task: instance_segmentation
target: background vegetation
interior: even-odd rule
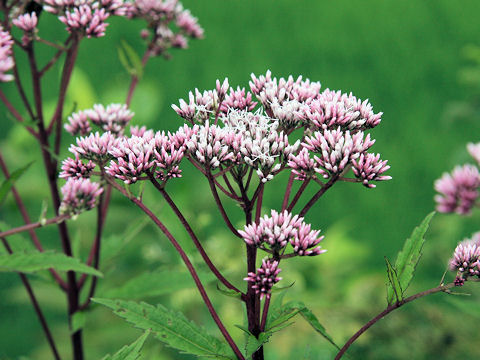
[[[403,2],[388,0],[341,1],[285,0],[183,1],[205,29],[206,39],[190,43],[190,50],[174,52],[172,61],[150,60],[131,107],[136,113],[133,123],[157,129],[175,129],[182,123],[170,106],[196,87],[201,90],[213,88],[215,79],[228,77],[231,85],[248,86],[249,73],[262,74],[269,68],[275,76],[301,75],[322,82],[322,88],[340,89],[372,102],[375,110],[384,112],[382,124],[371,134],[377,139],[374,150],[390,161],[392,180],[370,190],[355,184],[339,184],[318,203],[307,220],[324,231],[326,254],[315,258],[284,263],[282,284],[295,283],[285,297],[300,300],[310,306],[337,342],[341,344],[385,304],[385,255],[393,261],[405,238],[434,206],[433,181],[458,163],[471,161],[464,147],[467,141],[480,141],[479,130],[478,91],[470,58],[474,51],[466,45],[480,43],[479,4],[477,0],[465,0],[460,4],[448,0]],[[472,294],[471,298],[435,295],[406,306],[372,328],[350,350],[353,359],[453,359],[478,354],[479,287],[468,283],[464,290]],[[161,295],[154,283],[159,271],[184,271],[170,245],[126,200],[115,195],[107,222],[101,269],[105,274],[97,295],[102,296],[149,270],[144,282],[151,291],[138,294],[137,299],[184,311],[189,317],[213,330],[214,325],[194,288]],[[118,58],[117,47],[123,39],[141,54],[144,46],[139,38],[140,23],[116,19],[108,26],[106,38],[83,41],[69,97],[70,109],[85,109],[95,103],[124,102],[129,79]],[[185,177],[168,185],[215,260],[242,287],[244,247],[225,230],[205,183],[185,162]],[[0,359],[15,359],[24,355],[34,360],[50,357],[34,313],[16,274],[0,274]],[[426,249],[410,292],[438,285],[456,243],[479,229],[477,212],[469,218],[437,214],[427,235]],[[12,170],[37,159],[18,185],[34,217],[40,214],[43,200],[48,198],[40,156],[23,127],[15,124],[0,105],[0,146]],[[331,359],[334,349],[300,319],[273,338],[266,348],[267,359]],[[139,333],[99,305],[86,314],[85,335],[87,357],[94,360],[138,337]],[[57,339],[68,338],[63,294],[39,275],[34,282]],[[242,324],[241,304],[218,293],[214,297],[226,324]],[[93,238],[93,214],[82,214],[75,224],[77,249],[81,254]],[[150,339],[146,346],[146,359],[188,359]],[[188,239],[154,192],[145,195],[171,224],[188,249]],[[64,26],[49,14],[42,14],[40,35],[53,39]],[[0,220],[13,226],[22,224],[12,197],[0,208]],[[52,74],[51,87],[44,89],[53,106],[60,70]],[[48,227],[40,232],[52,249],[61,245]],[[265,205],[278,208],[281,200],[267,191]],[[229,211],[241,222],[241,213],[232,207]],[[1,84],[5,92],[13,91],[13,84]],[[212,294],[217,291],[213,281],[208,288]],[[66,133],[64,150],[72,139]],[[126,237],[138,226],[141,232]],[[241,338],[241,331],[233,330],[235,338]]]

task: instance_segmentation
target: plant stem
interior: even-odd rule
[[[44,315],[37,300],[32,288],[25,274],[21,273],[18,273],[27,292],[39,320],[48,342],[53,355],[56,360],[60,360],[60,356],[57,349],[52,335],[47,323]],[[13,252],[6,239],[2,237],[0,237],[1,240],[8,253],[12,254]]]
[[[52,224],[58,224],[64,221],[65,220],[70,218],[70,216],[68,215],[58,215],[58,216],[39,222],[31,223],[15,228],[7,230],[3,232],[0,232],[0,237],[6,237],[19,233],[26,231],[30,231],[37,228]]]
[[[26,208],[19,194],[14,185],[12,185],[11,190],[16,202],[18,208],[26,225],[32,224]],[[60,276],[55,269],[49,269],[50,273],[51,273],[55,280],[63,290],[67,290],[67,285],[61,276]],[[44,251],[43,247],[38,237],[34,231],[32,229],[28,230],[28,231],[33,243],[38,250],[42,252]],[[1,151],[0,153],[0,167],[5,176],[6,179],[10,178],[10,174],[7,167],[6,163],[3,158]]]
[[[300,198],[310,181],[310,178],[309,178],[305,180],[304,180],[301,185],[287,209],[290,213],[291,212]]]
[[[131,103],[133,95],[134,92],[138,83],[139,79],[138,75],[134,74],[136,75],[132,75],[131,80],[131,82],[128,90],[127,95],[125,102],[125,103],[129,108]],[[150,57],[150,45],[145,52],[142,58],[142,67],[144,68]]]
[[[184,250],[165,226],[151,210],[143,204],[140,200],[128,193],[125,189],[120,186],[111,178],[105,177],[108,182],[116,189],[141,209],[158,227],[174,247],[179,254],[190,273],[199,291],[201,296],[217,326],[228,343],[236,355],[239,360],[246,360],[226,329],[215,310],[202,283],[201,282],[193,265]]]
[[[291,192],[295,175],[292,172],[289,177],[289,179],[285,193],[282,205],[282,212],[286,209],[287,209],[288,202]]]
[[[369,321],[352,336],[339,351],[334,360],[339,360],[353,343],[366,331],[373,325],[381,319],[393,311],[408,303],[424,296],[440,292],[443,292],[455,286],[454,282],[446,285],[442,284],[436,287],[413,295],[407,298],[390,305],[384,310],[377,315]]]
[[[231,222],[223,206],[218,194],[211,172],[207,169],[206,176],[211,189],[212,194],[214,198],[218,208],[227,226],[236,237],[242,238],[242,237],[238,232]]]
[[[148,174],[152,183],[162,195],[176,215],[189,235],[197,249],[200,253],[203,259],[209,268],[215,275],[221,283],[222,283],[228,288],[237,292],[241,295],[242,300],[246,299],[244,294],[224,277],[212,262],[202,245],[193,231],[193,230],[188,222],[176,205],[173,200],[159,183],[155,179],[151,173]]]
[[[264,304],[262,315],[262,319],[260,327],[260,331],[262,331],[262,333],[265,329],[268,313],[270,302],[270,296],[267,296],[267,297]]]
[[[337,173],[330,178],[328,182],[324,184],[322,188],[314,195],[301,211],[298,216],[304,217],[305,215],[309,210],[315,203],[329,188],[333,186],[333,185],[337,180],[339,176]]]

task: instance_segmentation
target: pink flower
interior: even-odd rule
[[[13,41],[9,33],[9,32],[3,30],[3,28],[0,24],[0,82],[6,82],[11,81],[15,78],[10,74],[4,74],[8,71],[14,67],[14,61],[12,55],[12,49]]]
[[[188,35],[194,38],[203,38],[204,31],[198,23],[198,19],[192,16],[189,10],[182,10],[177,16],[176,21],[176,25],[184,31]]]
[[[368,182],[373,181],[382,181],[389,180],[392,178],[391,176],[381,175],[391,167],[387,165],[387,161],[380,161],[380,154],[375,154],[370,153],[364,154],[363,152],[357,160],[353,159],[352,162],[352,169],[356,177],[362,180],[363,185],[369,188],[373,188],[377,186]]]
[[[239,233],[247,244],[262,248],[269,247],[275,254],[280,254],[282,249],[289,244],[292,246],[294,254],[301,256],[311,256],[318,255],[324,252],[318,244],[325,237],[319,236],[320,230],[311,230],[311,225],[304,222],[302,217],[297,215],[293,215],[286,210],[283,212],[279,213],[271,209],[271,216],[266,215],[259,220],[258,224],[254,223],[245,226],[244,230],[239,230]]]
[[[154,145],[153,140],[148,140],[142,137],[132,136],[133,137],[120,139],[117,144],[112,147],[109,152],[115,159],[110,161],[110,166],[106,168],[106,172],[112,176],[121,179],[127,184],[131,184],[137,182],[140,176],[150,169],[155,166],[154,155],[153,157]]]
[[[449,267],[451,271],[457,271],[457,276],[455,282],[456,286],[460,286],[471,276],[480,276],[480,240],[479,233],[475,233],[471,239],[466,239],[457,245],[452,258],[449,262]]]
[[[292,173],[296,175],[295,180],[304,181],[314,173],[315,167],[315,161],[310,158],[310,154],[306,148],[302,148],[302,150],[296,155],[290,155],[288,163],[288,166],[292,169]]]
[[[236,91],[232,88],[230,88],[230,92],[225,98],[222,103],[220,110],[225,113],[226,113],[231,109],[246,110],[250,111],[254,109],[258,102],[252,101],[252,94],[249,92],[246,93],[244,88],[237,87]]]
[[[468,143],[467,145],[467,149],[470,155],[474,158],[478,165],[479,163],[480,165],[480,143],[475,143],[477,144],[472,143]]]
[[[88,120],[87,115],[84,111],[80,111],[76,113],[72,113],[68,118],[68,122],[64,126],[65,130],[72,135],[86,135],[92,131]]]
[[[132,111],[127,108],[127,105],[123,104],[109,104],[106,108],[101,104],[94,104],[93,109],[89,109],[84,111],[88,118],[95,124],[100,127],[105,131],[109,131],[113,134],[123,134],[124,129],[134,115]]]
[[[38,21],[35,11],[30,14],[25,14],[21,15],[15,19],[12,20],[12,23],[19,28],[26,32],[33,32],[36,28]]]
[[[70,152],[83,159],[91,160],[95,163],[102,164],[113,157],[109,153],[109,151],[118,144],[119,140],[113,135],[109,131],[101,135],[97,132],[96,133],[92,133],[87,137],[81,137],[76,139],[77,146],[72,144],[69,149]]]
[[[480,175],[477,168],[472,165],[465,165],[461,167],[457,166],[453,171],[452,174],[444,173],[442,177],[435,181],[435,190],[440,193],[434,197],[437,204],[437,210],[446,213],[455,212],[461,214],[468,214],[474,206],[479,195],[478,192],[478,188],[480,185]]]
[[[88,179],[82,178],[69,178],[61,190],[63,197],[59,210],[60,214],[65,214],[76,215],[86,210],[89,210],[95,207],[98,198],[103,191],[99,184],[92,182]]]
[[[314,159],[316,163],[315,170],[325,178],[329,178],[333,174],[341,174],[349,164],[372,146],[375,140],[370,140],[369,134],[364,138],[364,134],[360,131],[352,135],[348,130],[344,132],[339,128],[336,130],[328,130],[315,132],[312,136],[305,138],[305,142],[302,143],[303,147],[318,154]]]
[[[250,272],[244,280],[250,282],[254,284],[251,288],[255,289],[257,294],[260,294],[260,300],[264,297],[270,298],[271,294],[271,290],[274,285],[283,278],[276,276],[282,271],[278,267],[278,261],[268,260],[263,259],[261,267],[257,269],[257,273]]]
[[[80,160],[78,156],[74,159],[68,158],[62,162],[62,168],[61,166],[62,171],[58,177],[66,179],[71,178],[88,178],[95,167],[95,164],[90,160],[86,165]]]
[[[95,37],[101,37],[105,35],[105,31],[108,24],[104,21],[111,15],[104,9],[96,9],[90,4],[87,3],[73,8],[72,12],[68,11],[64,15],[59,17],[59,20],[63,22],[67,27],[67,31],[71,33],[77,31],[84,33],[88,38]]]

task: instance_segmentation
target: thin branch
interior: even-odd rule
[[[22,273],[18,273],[27,292],[39,320],[48,342],[53,355],[56,360],[61,360],[51,332],[49,328],[45,317],[42,311],[31,286],[26,275]],[[12,250],[7,241],[4,237],[1,237],[1,241],[9,254],[13,254]]]
[[[256,208],[255,223],[258,224],[260,219],[261,213],[262,204],[263,200],[264,187],[264,183],[261,183],[260,186],[260,190],[259,190],[256,204]]]
[[[294,179],[295,176],[293,172],[291,172],[286,189],[284,197],[282,204],[282,213],[286,208],[287,210],[288,202],[291,192],[292,188]]]
[[[131,82],[128,90],[127,95],[125,102],[128,108],[130,106],[133,96],[133,94],[135,90],[138,83],[139,79],[138,75],[134,74],[131,78]],[[144,54],[142,58],[142,67],[144,68],[150,57],[150,51],[151,53],[150,45],[149,45]]]
[[[11,190],[16,202],[18,208],[26,225],[31,224],[30,218],[26,208],[15,186],[12,184]],[[63,290],[67,290],[67,285],[60,275],[59,275],[55,269],[48,269],[51,273],[55,280]],[[30,236],[36,248],[41,252],[45,251],[44,250],[40,241],[38,237],[32,228],[31,230],[28,230]],[[6,164],[0,151],[0,167],[5,176],[6,180],[11,177]]]
[[[26,231],[28,231],[48,225],[53,224],[59,224],[63,222],[65,220],[70,218],[70,215],[59,215],[55,217],[48,219],[44,221],[27,224],[22,226],[11,229],[6,231],[0,232],[0,237],[6,237],[19,233]]]
[[[218,327],[224,337],[236,355],[238,359],[246,360],[226,329],[215,310],[202,283],[201,282],[193,265],[181,246],[161,221],[156,217],[157,216],[139,200],[135,197],[127,193],[127,191],[117,184],[113,179],[106,177],[107,181],[117,190],[139,207],[158,227],[169,240],[179,254],[190,273],[211,315]]]
[[[15,63],[15,64],[12,70],[13,70],[14,78],[17,89],[26,109],[30,116],[32,120],[33,120],[37,119],[33,112],[32,108],[27,98],[21,82],[17,66],[16,65],[16,59],[14,59]]]
[[[301,211],[298,216],[304,217],[307,212],[324,193],[338,180],[338,176],[337,174],[332,176],[328,182],[324,184],[324,185],[311,199],[305,206]]]
[[[10,112],[14,117],[15,119],[21,123],[24,123],[24,119],[21,115],[9,101],[6,97],[4,93],[3,93],[0,88],[0,98]],[[25,125],[26,130],[29,132],[36,138],[38,138],[38,134],[29,126]]]
[[[260,331],[262,331],[262,333],[265,329],[268,313],[270,302],[270,296],[267,296],[264,305],[262,314],[262,318],[260,326]]]
[[[373,318],[368,322],[353,335],[345,344],[340,350],[336,356],[334,360],[339,360],[345,353],[348,349],[359,337],[373,325],[391,312],[410,302],[422,297],[428,295],[440,292],[444,292],[456,285],[453,283],[449,283],[451,284],[443,285],[443,284],[436,287],[413,295],[407,298],[388,306],[388,307]]]
[[[228,281],[220,272],[212,262],[202,245],[193,231],[193,230],[188,222],[176,205],[173,200],[159,183],[155,179],[152,174],[149,174],[152,183],[162,195],[176,215],[184,227],[197,248],[208,267],[213,272],[220,282],[224,284],[228,288],[235,291],[241,295],[242,300],[246,299],[245,298],[245,294]]]
[[[310,178],[308,178],[302,182],[302,184],[295,195],[294,198],[290,204],[287,208],[288,211],[291,212],[300,198],[304,191],[308,185],[310,181]]]
[[[219,210],[227,226],[232,232],[236,237],[242,238],[242,237],[237,230],[233,225],[230,220],[224,208],[220,199],[212,176],[210,172],[211,171],[207,171],[206,177],[207,177],[209,185],[210,185],[211,191],[216,203]]]

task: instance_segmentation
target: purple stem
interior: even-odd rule
[[[340,350],[336,356],[334,360],[339,360],[345,353],[348,349],[359,337],[373,325],[385,316],[391,312],[412,301],[424,296],[440,292],[443,292],[455,286],[454,283],[449,283],[451,284],[443,285],[415,294],[407,298],[390,305],[384,310],[377,315],[368,322],[351,337]]]
[[[133,196],[129,195],[126,190],[114,182],[114,180],[107,178],[107,180],[112,186],[135,204],[148,216],[149,216],[169,240],[181,257],[189,271],[199,291],[201,296],[207,307],[211,315],[218,327],[224,337],[236,355],[238,359],[245,360],[245,358],[224,326],[214,308],[203,286],[193,265],[180,245],[164,225],[155,215],[152,211],[148,208],[139,200]]]
[[[19,210],[26,225],[31,224],[31,221],[25,206],[19,194],[14,185],[12,185],[11,190],[17,204]],[[55,269],[48,269],[56,281],[63,290],[67,290],[67,285],[60,275],[56,271]],[[32,228],[31,230],[28,230],[29,234],[35,246],[40,252],[44,251],[40,241],[38,237]],[[5,176],[6,179],[11,178],[6,164],[0,151],[0,167]]]
[[[291,192],[295,175],[291,172],[288,183],[286,189],[282,205],[282,212],[287,208],[288,202]]]
[[[242,237],[235,228],[232,224],[224,208],[218,195],[214,181],[210,171],[208,169],[206,173],[206,174],[211,190],[213,196],[221,214],[227,226],[232,232],[236,237],[242,238]]]
[[[189,235],[207,265],[217,278],[221,282],[228,288],[235,291],[241,295],[242,300],[246,299],[244,294],[224,277],[212,262],[208,255],[205,251],[202,245],[193,231],[193,230],[188,222],[176,205],[173,200],[164,189],[156,180],[150,172],[149,174],[150,180],[155,187],[162,195],[176,215]]]
[[[21,232],[28,231],[48,225],[53,224],[59,224],[63,222],[65,220],[70,218],[70,216],[68,215],[59,215],[55,217],[45,220],[47,221],[31,223],[2,232],[0,232],[0,237],[7,237]]]
[[[21,123],[24,123],[24,120],[20,113],[18,112],[8,100],[3,92],[0,89],[0,98],[10,112],[15,118],[15,119]],[[27,131],[31,134],[36,138],[38,138],[38,134],[31,127],[26,125],[25,128],[26,126]]]
[[[262,333],[265,329],[268,313],[270,302],[270,296],[267,296],[266,300],[264,304],[262,316],[262,319],[260,327],[260,331],[262,331]]]
[[[25,274],[21,273],[18,273],[26,290],[31,301],[38,318],[40,322],[54,357],[56,360],[60,360],[60,356],[56,347],[53,337],[46,321],[46,319],[42,311],[31,286]],[[6,239],[2,237],[0,237],[3,244],[9,254],[12,254],[13,252]]]
[[[338,178],[338,174],[334,174],[330,179],[311,199],[305,206],[301,211],[298,216],[304,217],[305,215],[309,210],[322,195],[336,182]]]
[[[294,198],[290,204],[287,209],[290,213],[291,212],[303,193],[310,181],[310,177],[302,182],[302,184],[297,192],[294,197]],[[283,207],[282,210],[284,210]]]
[[[139,80],[138,75],[132,75],[131,80],[131,82],[128,90],[126,99],[125,103],[129,108],[132,100],[133,94],[135,90]],[[144,68],[150,57],[150,45],[145,52],[142,58],[142,67]]]

